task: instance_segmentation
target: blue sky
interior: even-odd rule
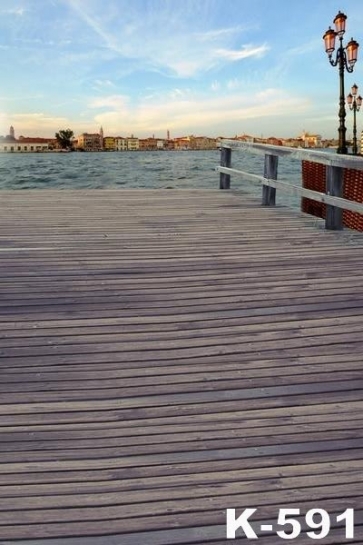
[[[324,50],[322,36],[340,9],[348,15],[345,43],[353,36],[362,46],[354,73],[345,75],[346,95],[354,81],[363,90],[363,6],[361,2],[340,3],[328,0],[14,0],[0,0],[0,134],[7,134],[11,123],[15,128],[16,136],[53,136],[56,131],[70,127],[76,135],[82,132],[96,132],[102,124],[106,135],[166,136],[168,129],[172,137],[186,135],[231,136],[244,133],[267,136],[296,136],[304,130],[328,137],[336,137],[338,122],[338,69],[330,66]],[[347,137],[352,133],[352,112],[347,112]],[[357,113],[358,129],[362,128],[361,113]]]

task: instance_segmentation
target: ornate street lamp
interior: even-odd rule
[[[357,95],[358,89],[358,85],[354,84],[351,89],[351,93],[347,97],[347,103],[349,107],[353,112],[353,144],[352,149],[353,155],[357,155],[358,153],[357,139],[356,120],[356,112],[359,111],[362,104],[362,97]]]
[[[335,31],[330,27],[325,33],[323,37],[325,44],[325,48],[330,64],[334,67],[338,65],[339,69],[340,86],[339,115],[339,126],[338,130],[339,138],[339,143],[337,153],[343,154],[347,154],[346,135],[345,119],[346,115],[345,106],[344,79],[344,68],[350,73],[353,72],[354,66],[357,60],[357,57],[359,44],[352,38],[345,48],[343,45],[343,36],[345,32],[345,24],[347,17],[344,13],[339,12],[333,21],[335,25]],[[333,59],[333,53],[335,49],[335,41],[337,35],[339,38],[339,46],[337,50],[335,59]]]

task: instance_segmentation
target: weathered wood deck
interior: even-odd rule
[[[0,238],[0,398],[0,543],[79,545],[158,545],[226,543],[225,508],[258,507],[257,525],[276,522],[278,507],[323,508],[335,515],[352,506],[356,510],[355,543],[363,543],[363,236],[319,230],[314,220],[283,209],[261,208],[258,202],[235,191],[107,191],[1,191]],[[342,528],[332,521],[332,531],[319,543],[344,544]],[[274,533],[259,533],[262,545],[281,543]],[[302,535],[296,542],[303,544],[313,541]]]

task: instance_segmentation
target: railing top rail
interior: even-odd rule
[[[237,150],[242,150],[263,155],[267,154],[279,156],[289,156],[294,159],[311,161],[336,167],[349,168],[360,170],[363,170],[363,157],[336,154],[302,148],[296,148],[240,141],[236,140],[223,139],[220,143],[221,147],[229,148]]]

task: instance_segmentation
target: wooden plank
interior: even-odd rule
[[[300,417],[306,424],[315,418],[323,422],[327,419],[348,418],[348,415],[354,415],[356,411],[361,411],[363,403],[358,400],[350,400],[350,403],[345,397],[345,403],[328,401],[324,398],[324,403],[316,403],[312,405],[294,405],[290,407],[286,405],[281,408],[267,407],[269,408],[246,409],[240,410],[237,403],[232,410],[229,406],[222,408],[219,404],[213,412],[205,410],[184,415],[179,414],[172,416],[164,414],[158,416],[152,415],[134,420],[135,415],[131,414],[129,418],[125,416],[121,419],[111,411],[107,412],[107,417],[100,421],[87,419],[84,415],[82,420],[78,413],[75,419],[63,424],[53,415],[54,426],[44,423],[37,423],[34,427],[29,419],[24,426],[18,422],[13,425],[6,426],[6,422],[2,422],[1,432],[4,433],[30,431],[32,436],[34,432],[48,432],[52,430],[58,432],[73,430],[77,433],[81,430],[88,430],[93,431],[99,429],[113,429],[132,428],[132,430],[124,430],[128,434],[137,433],[140,427],[146,426],[145,434],[158,426],[173,426],[177,432],[185,426],[194,429],[204,425],[211,427],[219,426],[221,422],[233,422],[235,426],[242,420],[247,427],[257,421],[257,425],[261,425],[267,418],[267,423],[276,426],[276,420],[281,423],[290,422],[298,422]]]
[[[127,527],[121,525],[123,521],[112,520],[108,521],[109,534],[114,534],[97,537],[104,528],[98,523],[89,523],[70,524],[71,534],[67,543],[71,545],[136,545],[140,543],[147,543],[151,545],[170,545],[192,543],[225,543],[225,541],[215,541],[226,537],[225,510],[220,509],[201,513],[196,518],[186,514],[180,514],[169,516],[165,516],[148,520],[149,532],[140,527],[136,530],[137,519],[130,519],[127,523]],[[59,534],[59,525],[51,524],[42,528],[42,532],[45,539],[42,543],[46,545],[62,545],[61,541],[50,537]],[[254,519],[265,523],[276,523],[276,505],[271,508],[263,506],[258,511],[259,516]],[[326,545],[336,544],[342,545],[342,525],[332,522],[332,540],[322,541]],[[338,501],[328,499],[325,504],[329,512],[337,514],[342,511]],[[349,500],[349,505],[356,508],[357,514],[357,529],[361,531],[361,515],[357,507],[360,498]],[[310,502],[303,502],[299,504],[291,504],[292,507],[299,507],[303,514],[315,506]],[[74,534],[78,535],[81,531],[87,538],[73,538]],[[11,535],[13,528],[9,526],[5,531]],[[259,537],[265,543],[269,536]],[[26,544],[38,545],[38,542],[30,541]],[[272,543],[276,543],[276,535],[274,537]],[[341,541],[336,541],[337,535]],[[29,531],[25,536],[29,538]],[[354,543],[360,543],[356,539]]]
[[[149,536],[151,540],[147,542],[167,545],[175,543],[192,543],[201,539],[212,539],[225,537],[225,506],[235,508],[239,497],[235,496],[227,502],[222,502],[212,510],[213,501],[208,511],[197,512],[193,515],[187,507],[185,511],[175,512],[171,509],[168,515],[160,515],[143,519],[143,529],[140,528],[140,520],[135,516],[127,519],[114,516],[107,519],[96,520],[92,519],[85,521],[77,522],[69,521],[67,525],[68,529],[67,538],[75,535],[90,536],[96,536],[103,533],[117,535],[117,543],[140,543],[140,539],[144,540]],[[3,526],[2,530],[3,538],[8,539],[17,536],[24,539],[33,537],[34,533],[43,538],[55,537],[64,534],[64,523],[55,521],[47,524],[35,523],[31,525],[20,525],[18,529],[13,526]],[[316,506],[316,501],[322,500],[322,496],[317,493],[307,500],[304,493],[300,499],[293,497],[289,499],[289,506],[294,507],[298,506],[304,512]],[[266,506],[264,501],[259,508],[259,516],[263,520],[276,519],[277,504]],[[341,499],[327,497],[323,502],[329,512],[341,512]],[[347,497],[347,504],[358,511],[363,496]],[[255,499],[251,496],[243,499],[249,506],[248,499]],[[160,542],[160,527],[164,541]],[[130,537],[135,541],[126,541]],[[152,530],[157,530],[156,537]],[[155,536],[159,541],[153,541]],[[107,529],[105,533],[105,525],[107,525]],[[133,532],[132,536],[127,534]]]
[[[313,465],[328,464],[332,472],[339,472],[341,463],[352,462],[352,467],[362,459],[363,448],[345,449],[340,450],[328,449],[319,451],[296,452],[285,453],[276,455],[268,451],[265,456],[238,458],[239,456],[226,458],[177,462],[166,464],[144,465],[132,467],[121,467],[117,464],[117,460],[110,464],[75,469],[65,468],[59,468],[52,471],[42,471],[41,467],[36,471],[20,473],[10,472],[0,476],[4,492],[10,487],[17,490],[16,496],[24,496],[30,490],[36,491],[38,486],[43,490],[43,485],[54,493],[57,489],[61,493],[64,483],[72,484],[74,490],[81,483],[87,482],[92,486],[99,482],[112,484],[114,480],[120,480],[127,486],[140,481],[146,488],[149,482],[151,488],[155,479],[161,483],[176,479],[176,483],[183,482],[183,475],[202,475],[206,473],[216,474],[234,471],[240,471],[247,472],[248,478],[264,478],[265,471],[272,471],[274,475],[279,474],[283,475],[285,468],[293,467],[293,474],[299,475],[299,467],[308,465],[307,475],[314,475]],[[199,482],[197,476],[195,482]]]
[[[270,486],[274,479],[276,486],[282,478],[295,477],[318,476],[322,480],[329,481],[344,472],[348,472],[361,478],[362,460],[340,460],[307,464],[279,465],[278,480],[276,476],[276,466],[243,469],[238,466],[238,461],[232,466],[226,462],[223,467],[213,465],[213,471],[208,471],[208,464],[198,464],[198,472],[183,472],[177,473],[175,468],[170,468],[168,473],[161,474],[149,472],[147,476],[136,477],[131,475],[129,479],[122,479],[110,476],[110,472],[91,472],[73,475],[65,472],[61,477],[58,472],[56,477],[50,474],[47,481],[45,476],[38,476],[38,483],[22,484],[14,482],[10,484],[2,485],[0,489],[0,496],[3,502],[12,498],[22,501],[28,501],[26,507],[29,507],[30,498],[34,496],[39,500],[46,502],[46,498],[58,495],[74,495],[74,489],[76,485],[78,494],[94,494],[110,492],[120,494],[124,491],[140,491],[147,490],[150,495],[154,488],[166,490],[170,487],[174,488],[181,487],[184,491],[186,486],[207,485],[215,485],[219,483],[246,483],[251,486],[253,481],[258,481],[258,487],[266,481]],[[58,476],[60,482],[55,482]],[[80,501],[76,497],[74,501]],[[206,471],[202,471],[204,466]]]
[[[245,449],[247,453],[249,448],[262,449],[277,446],[281,449],[277,452],[284,451],[280,446],[282,441],[292,449],[298,443],[309,444],[309,448],[318,450],[322,444],[327,444],[330,440],[333,444],[346,441],[347,449],[351,441],[353,446],[363,445],[362,436],[363,432],[352,429],[339,430],[335,429],[331,431],[324,431],[300,433],[300,435],[290,434],[263,437],[258,434],[251,436],[244,437],[240,431],[240,435],[232,434],[223,438],[219,437],[200,440],[187,437],[178,441],[166,440],[162,443],[126,441],[123,443],[122,439],[109,442],[105,441],[95,442],[93,446],[80,442],[76,450],[69,445],[63,448],[58,442],[44,450],[36,449],[19,450],[15,453],[11,451],[3,451],[1,455],[2,463],[17,466],[23,462],[34,464],[42,461],[51,463],[55,460],[60,463],[68,460],[73,461],[90,460],[97,459],[100,454],[104,457],[109,459],[124,456],[129,458],[128,464],[132,466],[132,456],[143,457],[146,464],[149,458],[152,462],[157,454],[162,457],[177,454],[182,458],[185,451],[189,456],[191,452],[197,456],[199,452],[223,450]]]
[[[209,502],[220,497],[223,501],[224,497],[229,498],[242,493],[246,495],[264,493],[268,495],[274,492],[291,491],[292,496],[294,490],[307,491],[312,488],[315,490],[325,486],[329,483],[329,488],[335,486],[341,490],[341,485],[350,485],[355,493],[355,486],[362,486],[363,474],[361,468],[357,471],[341,471],[328,474],[308,476],[277,477],[267,478],[250,481],[223,481],[213,480],[209,483],[194,483],[177,487],[168,485],[163,487],[159,484],[154,488],[149,489],[142,487],[138,490],[133,489],[112,491],[100,490],[96,492],[85,494],[64,493],[60,494],[55,493],[46,497],[31,495],[31,507],[29,503],[29,497],[0,498],[1,523],[11,523],[18,514],[8,515],[8,511],[23,511],[25,518],[29,515],[29,522],[36,522],[34,510],[41,510],[44,516],[52,516],[51,509],[81,509],[85,511],[89,508],[115,505],[122,506],[126,516],[132,514],[126,510],[137,504],[179,501],[192,498],[199,499],[201,504]],[[140,510],[145,516],[149,515],[141,506]]]
[[[259,490],[243,493],[244,485],[238,482],[235,486],[238,491],[231,492],[221,486],[221,495],[208,495],[206,499],[202,497],[195,497],[192,491],[188,492],[185,498],[171,499],[161,499],[157,501],[145,501],[137,502],[137,509],[134,504],[122,504],[122,497],[114,498],[112,505],[100,506],[100,498],[97,507],[97,516],[99,521],[115,519],[119,520],[131,518],[141,512],[146,519],[153,516],[159,516],[166,512],[170,514],[187,513],[194,514],[207,509],[219,508],[223,505],[227,508],[233,508],[239,505],[273,505],[276,501],[276,491],[268,491]],[[311,501],[319,502],[329,499],[340,499],[342,492],[347,500],[361,495],[362,483],[353,483],[348,481],[346,487],[344,484],[300,487],[298,490],[289,488],[279,490],[279,498],[282,503],[304,502]],[[52,509],[41,509],[42,524],[81,521],[95,521],[95,508],[86,506],[81,508],[76,506],[64,509],[56,507]],[[20,526],[39,523],[39,515],[35,509],[21,509],[21,521]],[[1,518],[0,527],[15,524],[19,519],[19,513],[15,511],[1,511]],[[169,496],[178,495],[176,491],[169,488]],[[36,498],[32,498],[33,503]]]
[[[127,387],[122,379],[118,384],[115,379],[97,384],[80,387],[76,384],[68,384],[64,387],[58,383],[52,388],[46,385],[31,389],[27,388],[18,390],[11,388],[3,388],[2,402],[7,404],[22,403],[45,403],[54,401],[54,393],[57,392],[57,401],[77,401],[121,398],[125,400],[137,396],[150,396],[150,386],[153,391],[153,396],[168,394],[186,394],[210,392],[216,393],[216,397],[220,391],[226,392],[236,390],[262,388],[272,388],[276,386],[284,386],[288,396],[289,386],[300,386],[299,391],[304,392],[304,385],[311,383],[311,375],[289,376],[279,375],[257,378],[240,378],[232,375],[228,380],[223,377],[215,381],[211,376],[197,380],[190,380],[170,383],[170,378],[159,385],[158,379],[153,383],[140,386],[140,377]],[[355,371],[343,371],[332,376],[328,372],[314,374],[314,384],[331,384],[331,390],[336,388],[335,383],[339,384],[343,390],[345,383],[353,381],[358,381],[357,385],[360,386],[361,370]]]
[[[138,394],[147,393],[152,386],[154,393],[168,393],[181,391],[188,392],[197,391],[201,389],[208,391],[248,385],[248,387],[260,387],[276,385],[302,384],[311,382],[311,374],[314,373],[315,382],[337,382],[341,380],[361,379],[361,373],[360,364],[351,363],[348,367],[354,366],[356,370],[347,370],[341,373],[335,370],[341,368],[341,364],[326,367],[324,364],[320,366],[321,373],[316,368],[299,370],[293,367],[273,368],[262,369],[258,374],[249,369],[241,372],[237,364],[230,372],[222,373],[213,369],[205,373],[194,373],[189,369],[182,369],[179,374],[169,374],[167,366],[163,374],[143,378],[143,387],[140,387],[140,377],[144,375],[141,370],[132,377],[122,378],[115,376],[111,378],[107,372],[101,373],[98,380],[83,379],[78,381],[73,376],[73,380],[61,381],[57,376],[41,380],[36,372],[36,379],[19,385],[19,376],[10,382],[7,376],[2,377],[4,383],[0,385],[3,402],[15,402],[18,397],[24,402],[53,400],[55,391],[60,395],[59,399],[66,397],[60,392],[69,392],[68,399],[72,399],[75,389],[79,392],[78,400],[87,397],[97,398],[101,396],[112,397],[120,392],[126,398],[136,392],[131,388],[137,388]],[[271,377],[271,372],[275,372],[275,377]],[[21,398],[15,394],[20,392]],[[24,374],[21,378],[25,381]],[[173,381],[173,387],[169,384]],[[80,376],[84,377],[84,373]]]

